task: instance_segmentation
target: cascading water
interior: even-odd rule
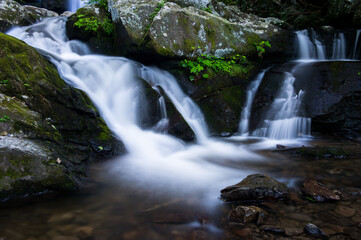
[[[241,120],[240,120],[238,133],[243,136],[248,136],[249,134],[249,122],[251,111],[252,104],[255,94],[258,89],[261,82],[267,70],[263,71],[257,75],[256,79],[251,83],[247,90],[247,95],[246,104],[242,111],[241,116]]]
[[[295,77],[289,72],[285,72],[282,86],[279,90],[279,92],[274,100],[268,111],[265,119],[262,126],[253,133],[254,135],[259,136],[267,137],[273,139],[290,139],[298,137],[309,136],[311,132],[310,126],[311,120],[307,118],[301,117],[299,115],[303,92],[301,90],[297,95],[293,86],[295,81]]]
[[[209,139],[207,127],[203,116],[197,105],[187,96],[183,92],[172,75],[156,68],[148,67],[121,57],[109,57],[97,55],[90,55],[86,45],[78,41],[68,41],[65,32],[65,18],[48,18],[44,21],[28,27],[21,27],[11,30],[8,34],[18,38],[35,47],[45,55],[49,57],[57,67],[62,77],[70,84],[86,92],[96,105],[110,128],[123,142],[127,150],[128,154],[122,157],[111,169],[123,178],[134,179],[134,176],[139,176],[134,180],[149,188],[156,186],[163,189],[165,185],[172,186],[166,190],[174,189],[190,193],[193,189],[200,188],[217,196],[220,188],[234,182],[242,176],[246,176],[249,172],[233,169],[219,164],[224,161],[239,161],[243,159],[261,159],[261,157],[245,149],[245,147]],[[143,79],[155,88],[160,88],[172,102],[195,133],[198,143],[189,145],[178,139],[164,133],[158,123],[154,130],[145,130],[140,127],[142,112],[138,109],[147,104],[143,99],[143,86],[139,79]],[[163,99],[160,104],[163,113],[162,120],[167,118]],[[217,184],[209,185],[210,181]]]
[[[266,113],[264,118],[255,130],[250,134],[254,136],[265,137],[273,139],[290,139],[307,136],[311,135],[311,119],[301,115],[300,107],[302,102],[303,90],[296,94],[293,86],[295,79],[291,72],[284,72],[284,77],[282,86]],[[332,48],[327,48],[323,40],[312,30],[302,30],[296,32],[296,44],[298,48],[297,53],[298,61],[307,62],[337,60],[355,60],[359,58],[361,49],[359,42],[360,42],[361,29],[356,31],[354,41],[353,48],[349,53],[349,59],[346,58],[348,54],[346,50],[347,44],[345,34],[340,32],[335,33],[332,42]],[[265,75],[264,71],[257,76],[256,80],[252,82],[247,91],[247,96],[246,105],[242,111],[238,134],[247,136],[249,131],[249,124],[253,99]],[[295,65],[293,70],[297,70],[297,65]]]
[[[320,38],[314,30],[302,30],[296,32],[296,44],[298,48],[297,53],[297,59],[302,60],[350,60],[350,59],[354,60],[359,59],[359,50],[360,52],[359,42],[360,30],[355,31],[355,40],[354,44],[348,44],[344,33],[339,32],[335,33],[333,37],[332,42],[328,48],[324,40]],[[347,54],[347,45],[352,46],[351,51]]]
[[[84,6],[85,4],[84,2],[87,0],[67,0],[67,10],[72,12],[76,12],[76,10]]]

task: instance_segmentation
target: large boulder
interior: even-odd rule
[[[76,189],[85,175],[85,164],[89,161],[110,156],[118,152],[119,148],[117,141],[112,135],[89,99],[84,93],[69,86],[62,80],[53,65],[46,60],[34,49],[22,42],[4,34],[0,33],[0,147],[0,201],[10,197],[18,197],[27,194],[35,194],[47,191]]]
[[[0,32],[5,32],[13,26],[20,25],[24,26],[29,25],[34,23],[41,18],[46,17],[54,17],[59,15],[54,12],[45,9],[32,6],[24,6],[14,1],[10,0],[0,0]]]
[[[271,200],[284,199],[288,198],[288,189],[286,185],[266,175],[260,174],[254,174],[248,176],[239,183],[225,188],[226,189],[221,190],[221,198],[225,201],[256,201]]]
[[[220,14],[215,11],[211,13],[207,11],[191,6],[182,8],[181,6],[173,2],[168,2],[163,5],[160,0],[145,0],[139,1],[129,0],[125,1],[109,0],[109,10],[112,14],[112,19],[118,25],[117,38],[124,40],[119,44],[128,46],[129,51],[134,52],[146,49],[153,51],[162,56],[173,57],[195,57],[203,54],[224,57],[229,57],[238,54],[252,54],[256,53],[256,49],[255,44],[265,41],[270,41],[272,46],[271,51],[278,52],[288,46],[287,42],[289,38],[288,32],[283,30],[280,26],[284,22],[274,18],[259,18],[253,15],[246,14],[224,5]]]

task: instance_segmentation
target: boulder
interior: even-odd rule
[[[42,57],[38,52],[21,41],[7,35],[0,33],[0,183],[0,201],[12,197],[19,197],[28,194],[37,194],[45,191],[62,190],[72,190],[78,188],[81,181],[86,175],[84,171],[85,164],[89,161],[110,156],[120,151],[118,141],[114,138],[88,97],[84,93],[69,86],[61,79],[54,66]]]
[[[279,26],[283,24],[283,21],[273,18],[260,18],[253,15],[242,13],[236,8],[223,5],[223,8],[219,7],[220,14],[215,11],[211,13],[205,10],[197,4],[181,4],[181,6],[175,3],[181,2],[185,3],[188,1],[182,1],[168,2],[162,5],[160,0],[143,0],[139,1],[129,0],[123,1],[109,0],[109,11],[111,12],[113,21],[117,24],[117,38],[121,39],[119,46],[128,46],[128,55],[131,52],[135,53],[146,50],[157,54],[164,57],[181,58],[187,58],[199,56],[203,54],[221,57],[229,57],[238,54],[256,54],[256,48],[254,44],[260,43],[262,41],[270,41],[272,45],[271,52],[279,52],[288,46],[289,32],[284,30]],[[203,6],[207,1],[197,1]]]
[[[59,15],[54,12],[45,9],[27,5],[23,6],[16,2],[11,0],[0,0],[0,32],[5,32],[13,26],[20,25],[24,26],[29,25],[34,23],[41,18],[46,17],[55,17]]]
[[[248,176],[239,183],[235,185],[230,186],[222,190],[221,191],[221,199],[228,202],[231,201],[254,201],[273,200],[284,199],[288,198],[288,189],[286,185],[266,175],[260,174],[254,174]]]
[[[321,229],[317,226],[311,223],[307,223],[309,224],[306,224],[305,228],[305,232],[309,235],[315,238],[329,239],[328,238],[328,236],[324,233],[322,229]]]

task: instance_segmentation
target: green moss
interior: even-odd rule
[[[102,130],[98,136],[97,139],[101,141],[108,141],[112,139],[113,137],[111,132],[104,122],[103,121],[103,120],[99,118],[100,119],[98,120],[104,124],[100,124],[99,126]]]

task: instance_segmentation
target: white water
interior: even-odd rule
[[[347,48],[348,46],[345,34],[341,33],[335,33],[333,39],[332,48],[327,49],[323,40],[318,37],[315,31],[311,30],[302,30],[296,32],[296,36],[298,49],[297,51],[298,55],[297,58],[300,60],[344,60],[346,59],[351,60],[355,60],[360,58],[358,51],[359,51],[359,38],[361,30],[357,30],[355,33],[355,44],[349,44],[351,48],[351,54],[347,54]]]
[[[72,12],[76,12],[77,10],[78,9],[84,6],[85,5],[84,1],[80,0],[67,0],[67,10]]]
[[[300,137],[310,136],[311,132],[311,126],[310,128],[311,121],[310,119],[299,116],[300,104],[301,106],[303,92],[301,91],[296,94],[293,85],[295,81],[295,77],[290,72],[285,72],[282,86],[279,91],[271,106],[270,106],[266,116],[260,128],[253,132],[253,135],[267,137],[271,139],[292,139]]]
[[[192,194],[195,189],[201,189],[206,195],[212,194],[211,198],[216,200],[220,189],[228,185],[236,183],[251,172],[224,166],[224,162],[254,161],[262,158],[248,150],[243,146],[217,141],[208,137],[207,125],[201,112],[195,103],[187,96],[183,92],[172,75],[164,71],[155,68],[147,67],[124,58],[95,55],[91,55],[86,45],[77,41],[68,41],[64,30],[65,18],[47,18],[43,22],[27,27],[16,28],[7,33],[35,47],[44,54],[51,57],[52,62],[56,65],[62,77],[70,84],[86,92],[98,108],[102,116],[116,136],[120,137],[129,154],[112,163],[109,169],[121,178],[131,179],[143,187],[166,191],[185,192]],[[178,139],[164,133],[163,129],[158,131],[140,129],[140,121],[142,114],[141,107],[147,104],[143,99],[144,93],[140,78],[146,80],[151,86],[161,88],[179,111],[192,129],[198,139],[198,143],[189,145]],[[163,100],[160,105],[164,112]],[[167,119],[166,113],[161,120]]]
[[[248,136],[249,134],[249,123],[252,105],[255,94],[256,93],[263,78],[267,70],[264,70],[260,73],[259,73],[255,79],[250,85],[247,90],[247,95],[246,104],[242,111],[240,120],[238,133],[243,136]]]

